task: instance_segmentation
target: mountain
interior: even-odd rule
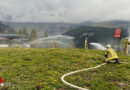
[[[44,23],[46,22],[42,23],[30,22],[3,22],[8,25],[12,28],[18,32],[20,30],[18,29],[23,29],[25,26],[29,33],[30,31],[31,33],[32,28],[35,28],[37,31],[39,37],[42,37],[45,32],[48,32],[50,36],[53,35],[58,35],[66,32],[67,31],[78,27],[84,25],[84,24],[80,23],[82,24],[68,23],[63,23],[65,22],[57,23]],[[87,22],[86,24],[85,22],[85,25],[89,26],[89,25],[93,24],[91,22]]]
[[[15,30],[18,31],[20,30],[18,29],[23,29],[23,27],[27,27],[25,28],[29,31],[27,32],[31,32],[32,28],[35,28],[40,36],[43,36],[40,34],[44,34],[44,32],[48,32],[50,36],[51,35],[56,35],[64,32],[73,28],[74,26],[75,28],[75,24],[67,23],[41,23],[27,22],[5,22],[5,23]]]
[[[90,22],[90,21],[82,23],[77,24],[73,23],[63,23],[65,22],[57,23],[45,23],[44,21],[44,23],[24,22],[2,22],[4,23],[8,25],[8,26],[12,28],[16,31],[17,31],[18,33],[19,29],[24,29],[22,28],[26,27],[27,31],[30,33],[33,27],[34,28],[37,30],[38,36],[39,38],[44,36],[45,32],[48,32],[49,36],[61,34],[73,29],[75,29],[81,26],[86,26],[99,27],[114,28],[118,27],[122,27],[126,29],[130,26],[130,22],[128,21],[123,21],[117,20],[115,21],[99,22]]]
[[[114,20],[113,21],[109,21],[97,22],[89,22],[89,24],[90,26],[101,27],[114,28],[119,27],[128,28],[130,25],[130,21]],[[88,27],[88,22],[85,22],[80,25],[85,25],[83,26],[87,25]]]
[[[14,30],[7,25],[2,23],[0,23],[0,33],[3,34],[7,33],[11,34],[14,33]]]

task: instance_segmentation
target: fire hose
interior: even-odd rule
[[[83,69],[75,71],[65,74],[61,77],[61,81],[65,84],[70,86],[71,87],[76,88],[74,89],[84,90],[88,90],[90,89],[83,88],[70,83],[64,80],[65,77],[71,75],[82,71],[86,71],[98,68],[106,64],[107,63],[102,63],[104,64],[97,65],[97,66],[85,69]],[[121,63],[125,63],[128,64],[126,62],[119,62]]]
[[[65,77],[79,72],[84,71],[92,70],[93,69],[98,68],[106,64],[107,63],[102,63],[104,64],[101,64],[97,66],[85,69],[83,69],[75,71],[65,74],[61,77],[61,81],[65,84],[70,86],[71,87],[76,88],[74,89],[84,90],[88,90],[90,89],[83,88],[70,83],[64,80]]]

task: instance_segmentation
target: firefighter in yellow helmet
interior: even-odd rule
[[[118,56],[115,51],[111,48],[111,45],[107,45],[106,55],[105,55],[107,59],[106,58],[106,63],[108,63],[112,61],[116,62],[114,63],[119,63],[118,60]]]
[[[130,42],[127,37],[124,42],[124,53],[127,54],[128,54],[128,46],[130,43]]]

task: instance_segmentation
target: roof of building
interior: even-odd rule
[[[25,35],[15,34],[0,34],[0,37],[23,37]]]

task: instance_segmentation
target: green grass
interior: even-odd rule
[[[12,87],[8,87],[9,90],[33,90],[41,84],[43,90],[69,90],[74,89],[67,86],[61,82],[60,77],[64,74],[73,71],[98,65],[99,64],[103,63],[104,57],[104,51],[91,50],[77,49],[0,49],[0,77],[2,77],[4,81],[4,83],[12,83]],[[76,85],[78,85],[85,88],[87,87],[93,90],[123,90],[121,89],[129,90],[130,88],[129,84],[130,82],[130,56],[125,55],[120,53],[118,53],[119,56],[121,61],[124,61],[128,63],[126,64],[109,64],[97,69],[91,70],[87,72],[86,71],[75,74],[65,78],[68,81]]]

